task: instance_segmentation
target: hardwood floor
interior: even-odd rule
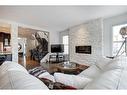
[[[30,57],[26,57],[26,69],[28,70],[34,68],[41,65],[40,64],[39,62],[35,60],[31,60]],[[19,57],[19,64],[23,65],[24,63],[23,64],[24,60],[23,62],[23,57]]]

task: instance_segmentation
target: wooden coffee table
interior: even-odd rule
[[[63,63],[59,63],[53,64],[55,63],[51,64],[53,63],[44,63],[42,64],[43,68],[45,68],[48,72],[52,74],[56,72],[58,72],[70,74],[78,74],[82,71],[88,68],[89,66],[88,65],[84,65],[78,64],[74,62],[61,62]]]
[[[78,74],[82,71],[88,68],[89,66],[88,65],[84,65],[78,64],[74,62],[64,62],[59,64],[55,67],[57,68],[57,72],[60,72],[70,74]]]

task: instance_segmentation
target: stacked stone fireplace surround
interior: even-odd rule
[[[86,64],[90,65],[95,63],[97,59],[103,55],[103,47],[102,49],[103,45],[103,21],[101,18],[99,19],[92,20],[80,25],[72,27],[69,30],[69,45],[70,51],[69,49],[70,57],[70,61],[75,62],[82,64]],[[88,46],[88,45],[92,47],[91,54],[76,53],[75,50],[75,46],[81,46],[83,45]]]

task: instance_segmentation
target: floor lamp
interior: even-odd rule
[[[126,27],[122,27],[120,30],[120,35],[121,33],[122,38],[124,38],[124,40],[120,48],[117,53],[113,58],[117,57],[123,54],[125,52],[126,56],[127,56],[127,25]],[[125,45],[125,51],[122,52],[120,55],[119,54],[121,50],[124,45]]]

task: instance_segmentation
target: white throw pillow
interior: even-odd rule
[[[79,74],[78,76],[85,77],[92,78],[92,79],[100,75],[101,74],[101,70],[95,65],[91,65],[88,69],[86,69]]]
[[[74,87],[78,89],[80,89],[84,88],[87,84],[88,83],[91,81],[92,81],[92,79],[78,76],[76,75],[71,75],[60,73],[54,73],[54,77],[56,81],[57,82],[64,83],[62,84],[68,85]]]
[[[45,78],[50,80],[54,82],[55,82],[54,76],[50,74],[47,72],[44,73],[39,75],[38,77],[41,78]]]

